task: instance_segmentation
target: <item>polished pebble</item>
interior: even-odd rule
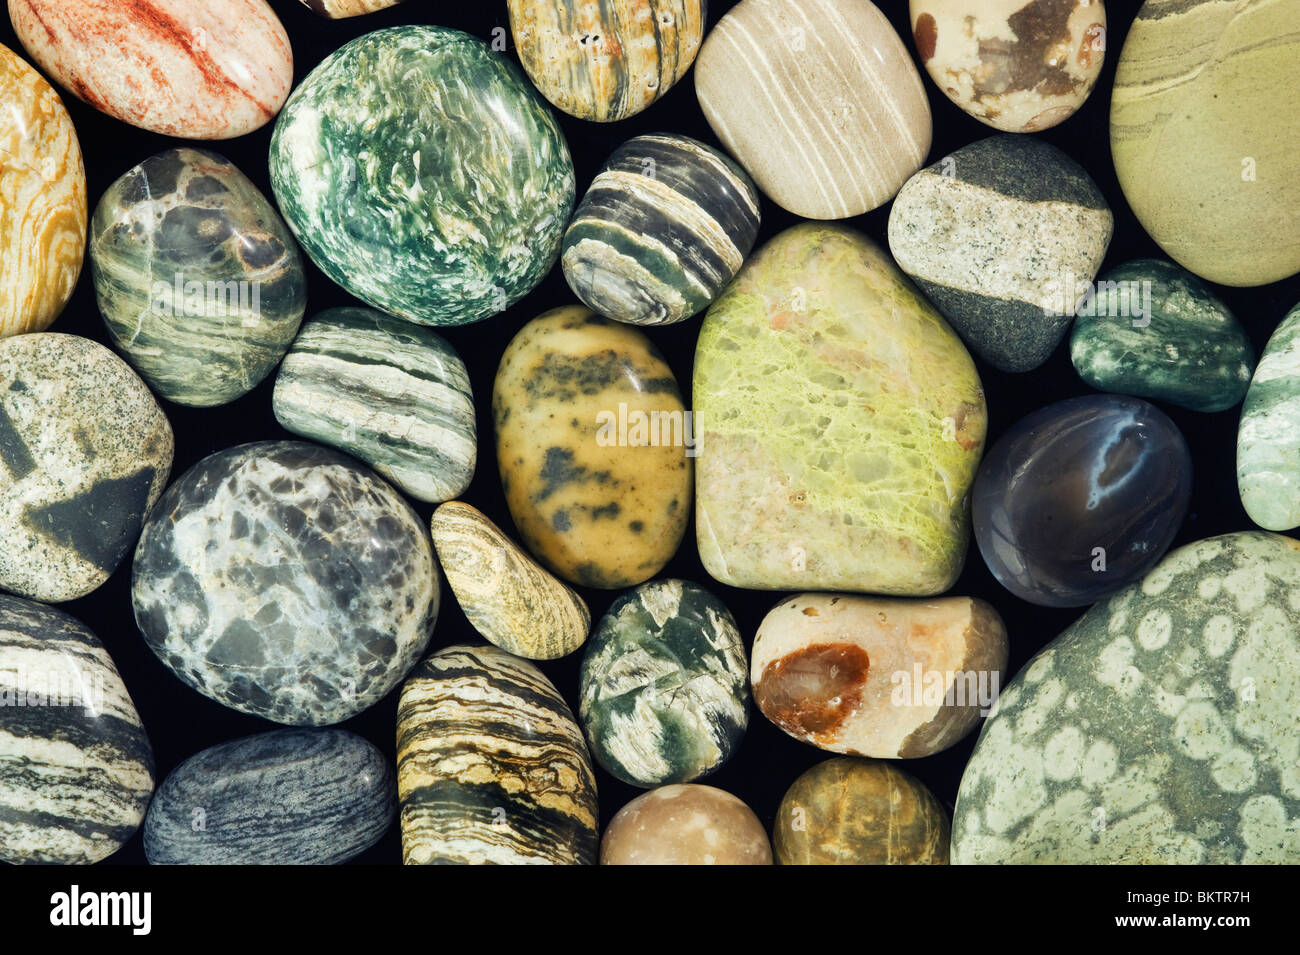
[[[299,0],[313,12],[330,19],[344,19],[380,11],[401,3],[404,0]]]
[[[601,865],[772,865],[772,853],[767,833],[758,817],[742,800],[723,790],[698,784],[664,786],[641,795],[624,806],[612,819],[601,840]]]
[[[1284,531],[1300,526],[1300,305],[1296,305],[1281,321],[1267,343],[1244,400],[1237,438],[1237,481],[1241,501],[1251,520],[1267,530]]]

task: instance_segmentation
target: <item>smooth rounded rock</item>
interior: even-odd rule
[[[1075,607],[1093,603],[1146,574],[1165,553],[1180,528],[1190,500],[1193,462],[1185,440],[1174,423],[1153,405],[1136,398],[1094,395],[1053,403],[1021,419],[992,446],[981,465],[973,492],[974,530],[980,552],[994,577],[1017,597],[1042,606]]]
[[[999,370],[1016,372],[1032,370],[1046,361],[1068,329],[1076,302],[1077,284],[1092,282],[1101,266],[1113,232],[1113,217],[1100,191],[1084,169],[1054,146],[1028,136],[998,135],[965,146],[909,179],[893,202],[888,223],[888,245],[899,267],[910,276],[977,354]]]
[[[161,135],[192,139],[226,139],[245,135],[268,123],[283,106],[293,81],[293,54],[284,28],[266,0],[151,0],[147,3],[112,0],[8,0],[10,18],[21,43],[47,74],[94,108],[127,123]]]
[[[619,147],[604,165],[578,207],[563,240],[562,264],[569,286],[585,304],[609,318],[638,326],[683,322],[711,304],[733,278],[754,246],[760,222],[759,196],[748,175],[723,154],[688,137],[671,134],[638,136]]]
[[[186,760],[166,777],[150,805],[143,832],[144,851],[150,864],[215,865],[324,865],[344,863],[374,845],[395,820],[397,803],[394,771],[384,756],[372,743],[346,730],[277,730],[210,747]]]
[[[296,334],[306,307],[306,279],[297,246],[279,215],[251,181],[229,161],[213,153],[179,147],[154,155],[118,179],[101,197],[91,224],[90,255],[97,301],[113,343],[159,395],[178,404],[205,407],[225,404],[249,392],[275,368]]]
[[[702,40],[706,24],[707,0],[508,0],[510,23],[521,64],[535,85],[553,106],[580,119],[601,122],[620,121],[643,111],[671,89],[690,69]]]
[[[555,309],[531,321],[510,342],[497,369],[493,397],[498,462],[509,510],[525,544],[542,562],[566,580],[587,587],[614,589],[639,584],[656,574],[675,553],[684,534],[691,501],[691,450],[694,432],[673,373],[651,341],[640,332],[576,306]]]
[[[1266,0],[1246,5],[1208,0],[1148,0],[1136,15],[1119,56],[1110,111],[1111,154],[1122,193],[1144,229],[1174,261],[1206,280],[1229,286],[1261,286],[1300,272],[1300,248],[1295,225],[1300,218],[1300,99],[1294,95],[1300,51],[1300,18],[1291,0]]]
[[[983,446],[988,415],[975,365],[955,334],[874,242],[843,227],[804,224],[782,232],[756,254],[706,316],[697,344],[693,394],[700,449],[697,465],[697,541],[703,566],[718,581],[741,588],[838,590],[921,596],[942,593],[958,579],[969,537],[967,496]]]
[[[414,323],[437,326],[465,324],[502,312],[532,290],[554,265],[575,198],[574,170],[566,142],[553,116],[512,63],[469,34],[435,26],[400,26],[368,33],[333,52],[297,86],[277,123],[271,143],[270,178],[279,207],[305,250],[325,275],[364,303]]]
[[[81,623],[55,608],[0,594],[0,806],[0,862],[87,865],[109,857],[132,837],[144,818],[154,786],[154,762],[149,740],[129,693],[101,641]]]
[[[55,602],[77,599],[95,590],[108,579],[131,550],[145,518],[166,485],[173,461],[174,439],[171,425],[146,386],[121,359],[99,343],[81,337],[47,332],[0,339],[0,588],[34,599]]]
[[[1300,526],[1300,305],[1296,305],[1277,327],[1265,348],[1244,400],[1237,441],[1237,479],[1241,502],[1253,522],[1268,530],[1283,531]]]
[[[1174,550],[1149,575],[1095,606],[1057,637],[1009,684],[984,727],[962,778],[953,823],[953,862],[965,864],[1298,864],[1300,843],[1293,807],[1300,791],[1300,610],[1300,542],[1255,530],[1207,539]]]
[[[601,865],[772,865],[772,854],[767,832],[756,815],[742,800],[720,789],[697,784],[663,786],[641,795],[624,806],[612,819],[601,840]]]
[[[43,78],[9,49],[0,44],[0,107],[6,119],[0,129],[0,261],[4,261],[4,281],[0,283],[0,337],[45,330],[58,318],[72,294],[82,267],[87,231],[86,177],[76,130],[57,93]]]
[[[432,538],[449,585],[469,621],[486,640],[512,654],[534,660],[557,659],[577,650],[587,640],[591,614],[583,598],[541,567],[476,508],[462,502],[449,502],[436,509],[432,519]]]
[[[344,19],[380,11],[401,3],[404,0],[299,0],[314,12],[329,19]]]
[[[1202,412],[1221,411],[1238,404],[1245,395],[1254,365],[1254,350],[1248,336],[1226,305],[1197,278],[1179,267],[1160,260],[1142,259],[1120,265],[1104,274],[1078,305],[1070,343],[1071,360],[1083,380],[1098,390],[1161,400]]]
[[[338,452],[303,442],[278,441],[243,445],[208,456],[183,474],[160,499],[144,529],[135,556],[132,593],[136,620],[150,648],[185,684],[228,707],[281,723],[314,726],[337,723],[368,708],[397,686],[426,648],[439,610],[439,580],[432,549],[422,521],[394,489],[367,468]]]
[[[780,865],[877,865],[948,864],[950,824],[946,810],[920,781],[887,762],[840,756],[814,765],[793,783],[780,803],[773,831],[776,859]]]
[[[494,647],[453,646],[437,651],[419,665],[404,684],[398,710],[397,749],[404,864],[596,864],[598,846],[598,811],[595,779],[582,734],[561,694],[534,665]]]
[[[1100,74],[1106,49],[1106,13],[1101,0],[910,0],[910,17],[917,54],[938,88],[967,114],[993,128],[1012,133],[1036,132],[1056,125],[1071,117],[1088,98]]]
[[[453,347],[439,334],[367,308],[332,308],[304,324],[277,373],[272,403],[276,418],[288,431],[338,448],[360,458],[409,495],[421,501],[439,502],[458,496],[471,484],[477,461],[477,423],[470,380],[465,365]]]
[[[963,597],[946,597],[933,600],[894,600],[830,594],[801,594],[783,601],[765,616],[755,637],[750,671],[756,703],[765,716],[793,738],[832,752],[883,758],[920,758],[944,750],[964,738],[994,703],[1006,669],[1008,654],[1007,630],[996,610],[985,601]]]
[[[748,670],[744,642],[731,614],[717,598],[691,581],[656,579],[616,598],[602,619],[585,652],[579,679],[579,715],[596,762],[621,781],[643,787],[694,781],[719,769],[737,750],[748,723]]]
[[[721,142],[755,180],[761,190],[778,205],[797,216],[812,219],[841,219],[863,214],[888,202],[924,161],[932,140],[931,116],[923,84],[906,47],[885,16],[870,0],[742,0],[715,25],[699,55],[695,79],[697,96],[706,119]]]

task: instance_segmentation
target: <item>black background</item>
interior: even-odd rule
[[[159,781],[184,759],[215,743],[276,728],[273,724],[223,707],[185,686],[154,657],[135,628],[129,594],[129,560],[101,589],[62,608],[88,624],[104,641],[131,693],[154,747]],[[480,438],[478,472],[465,498],[514,535],[497,472],[490,412],[492,383],[499,358],[511,336],[532,318],[552,307],[576,302],[557,265],[535,291],[503,315],[470,326],[439,329],[465,359],[475,391]],[[433,23],[467,31],[485,40],[503,35],[512,46],[505,0],[414,0],[377,14],[341,21],[323,20],[294,0],[270,0],[291,38],[295,57],[295,86],[329,53],[362,33],[397,24]],[[1163,256],[1132,215],[1119,189],[1110,158],[1108,131],[1109,98],[1118,54],[1137,3],[1112,0],[1105,67],[1091,98],[1075,116],[1038,136],[1067,152],[1094,177],[1115,214],[1115,234],[1104,268],[1141,256]],[[1189,441],[1196,469],[1190,512],[1173,545],[1253,526],[1240,505],[1235,482],[1235,441],[1239,408],[1208,415],[1162,405]],[[744,798],[769,828],[782,794],[801,772],[830,755],[785,736],[755,710],[740,752],[707,782]],[[557,113],[573,155],[580,198],[605,158],[621,143],[638,134],[672,130],[718,146],[698,106],[691,73],[653,107],[619,124],[592,124]],[[196,410],[161,402],[177,433],[173,479],[209,453],[251,441],[294,437],[279,427],[270,410],[273,375],[252,393],[225,407]],[[177,141],[136,129],[99,113],[60,90],[78,131],[86,165],[91,212],[107,186],[131,167]],[[1029,374],[1005,374],[978,362],[988,401],[990,444],[1017,419],[1050,402],[1090,392],[1070,366],[1067,338],[1046,364]],[[1082,612],[1034,607],[1013,597],[992,579],[972,542],[964,572],[951,593],[986,598],[1001,612],[1012,642],[1008,677]],[[728,604],[748,642],[780,593],[733,590],[710,579],[697,559],[693,523],[680,550],[659,576],[697,580]],[[1300,276],[1257,289],[1215,288],[1245,326],[1259,352],[1285,313],[1300,299]],[[949,103],[920,66],[935,122],[930,162],[994,132]],[[943,753],[904,764],[951,809],[976,733]],[[272,123],[255,133],[230,141],[203,144],[231,159],[273,201],[266,166]],[[685,394],[689,394],[695,341],[701,318],[647,332],[670,362]],[[51,329],[109,342],[97,310],[87,263],[69,307]],[[386,700],[342,724],[395,758],[396,689]],[[441,613],[430,648],[481,641],[444,585]],[[304,257],[309,275],[308,318],[325,308],[358,303],[328,280]],[[541,666],[576,711],[579,653]],[[602,825],[638,792],[598,770]],[[357,863],[400,863],[400,835],[396,825]],[[761,243],[799,220],[764,199]],[[904,0],[881,0],[880,5],[915,57]],[[850,223],[885,246],[888,205]],[[110,862],[142,863],[144,858],[138,833]],[[596,622],[615,594],[583,589]],[[0,42],[26,57],[6,18],[0,18]],[[711,0],[710,27],[735,3]],[[416,508],[427,521],[433,507],[421,504]]]

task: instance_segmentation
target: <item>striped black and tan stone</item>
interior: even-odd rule
[[[637,325],[668,324],[683,321],[709,305],[731,281],[754,246],[760,222],[759,195],[745,171],[718,151],[689,137],[672,134],[639,135],[623,145],[608,159],[580,204],[565,236],[561,260],[568,284],[585,304],[608,318]]]
[[[130,839],[143,820],[154,786],[154,761],[149,741],[130,696],[103,644],[87,627],[61,611],[23,599],[0,595],[0,860],[11,863],[90,864],[108,857]]]
[[[1084,169],[1055,147],[1027,136],[1006,134],[983,139],[955,152],[910,178],[896,197],[888,221],[888,239],[892,255],[980,357],[1003,371],[1025,372],[1041,365],[1057,346],[1068,327],[1082,287],[1096,277],[1112,236],[1113,217],[1100,191]]]
[[[304,325],[280,367],[273,395],[273,410],[281,425],[295,434],[339,448],[363,460],[414,498],[435,503],[455,497],[468,488],[476,466],[476,418],[467,369],[453,347],[435,332],[366,308],[335,308],[321,313]]]
[[[41,601],[60,602],[84,596],[104,584],[132,547],[148,510],[162,492],[171,469],[174,443],[171,425],[146,386],[124,362],[105,347],[89,339],[57,333],[37,333],[0,340],[0,588]]]
[[[556,689],[534,665],[494,647],[451,646],[430,656],[414,670],[403,687],[397,716],[398,783],[405,864],[594,864],[597,858],[598,816],[596,785],[585,743],[570,710]]]

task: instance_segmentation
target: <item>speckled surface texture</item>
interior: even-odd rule
[[[612,819],[603,836],[600,861],[602,865],[772,865],[772,854],[767,832],[754,812],[738,797],[714,787],[695,784],[661,786],[627,803]]]

